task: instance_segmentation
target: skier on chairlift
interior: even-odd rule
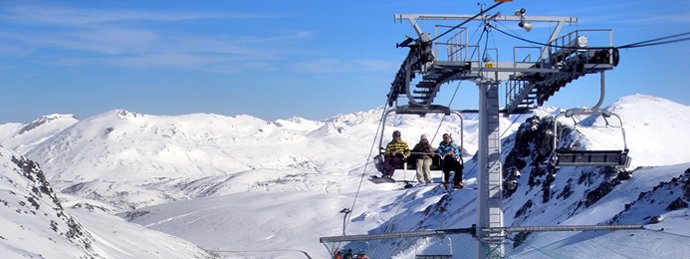
[[[460,189],[464,187],[462,182],[463,174],[463,165],[457,160],[462,158],[459,156],[461,155],[460,150],[453,141],[451,136],[447,133],[443,134],[443,139],[436,151],[440,155],[443,157],[442,165],[443,179],[443,186],[447,189],[451,171],[455,172],[453,179],[453,188]]]
[[[407,143],[401,140],[401,132],[397,130],[393,132],[393,139],[387,145],[385,150],[385,154],[384,171],[383,178],[392,179],[395,169],[402,167],[406,159],[410,154],[409,148]]]
[[[430,173],[432,162],[433,162],[432,158],[435,154],[433,148],[429,142],[426,135],[422,134],[420,137],[420,141],[414,147],[411,151],[415,154],[416,160],[416,172],[417,180],[419,184],[431,184],[431,179]]]

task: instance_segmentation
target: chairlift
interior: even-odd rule
[[[628,155],[628,151],[625,133],[622,120],[617,114],[609,111],[599,109],[604,97],[604,72],[601,72],[601,93],[599,102],[593,107],[588,109],[582,108],[577,108],[569,109],[557,116],[554,125],[554,138],[553,142],[554,152],[554,165],[559,166],[613,166],[623,168],[627,168],[632,160]],[[569,118],[578,115],[601,115],[606,122],[606,126],[610,126],[608,119],[613,116],[618,119],[623,138],[624,150],[567,150],[558,146],[559,137],[558,136],[558,118],[562,115]],[[577,121],[574,125],[577,126]]]
[[[334,253],[332,258],[337,259],[342,259],[349,258],[353,259],[360,258],[369,258],[368,252],[369,248],[369,243],[365,241],[354,241],[341,248],[335,249]]]
[[[383,141],[385,134],[386,119],[391,113],[395,113],[397,115],[417,115],[423,117],[427,114],[442,114],[446,115],[455,114],[460,120],[460,147],[463,147],[463,119],[460,112],[441,105],[407,105],[403,106],[399,106],[386,112],[383,118],[382,129],[379,138],[379,154],[374,157],[375,167],[379,172],[384,173],[384,169],[385,149],[386,145]],[[418,155],[425,155],[426,153],[411,152],[411,156],[404,158],[404,164],[395,168],[398,169],[416,168],[416,159],[409,159],[415,157]],[[438,154],[434,153],[433,158],[432,156],[433,161],[431,166],[431,170],[437,171],[442,169],[442,157]]]
[[[418,240],[415,249],[415,259],[449,259],[453,257],[452,241],[450,237],[446,236],[441,237],[425,237]],[[418,241],[422,240],[423,242]]]

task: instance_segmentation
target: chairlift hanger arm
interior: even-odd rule
[[[575,115],[602,115],[605,117],[610,117],[614,114],[620,120],[622,126],[622,121],[618,115],[616,115],[609,111],[600,109],[601,104],[602,105],[605,98],[605,71],[600,71],[600,93],[598,102],[592,107],[588,109],[586,108],[573,108],[566,110],[564,115],[567,117],[571,117]]]

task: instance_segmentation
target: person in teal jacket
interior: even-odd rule
[[[442,164],[443,180],[443,184],[447,189],[450,176],[450,172],[453,171],[454,172],[453,183],[453,188],[459,189],[464,187],[462,182],[463,174],[463,165],[457,160],[461,158],[461,154],[460,150],[453,141],[451,137],[448,133],[443,134],[443,139],[436,151],[443,159]]]

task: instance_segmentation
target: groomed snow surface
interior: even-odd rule
[[[465,189],[447,194],[437,184],[405,190],[400,183],[373,184],[365,177],[378,174],[372,163],[366,163],[383,109],[374,110],[337,116],[323,121],[313,121],[297,117],[284,120],[266,121],[247,115],[230,117],[211,114],[193,114],[178,116],[154,116],[116,109],[81,121],[70,115],[49,114],[27,124],[13,123],[0,125],[2,176],[0,198],[7,203],[0,212],[4,227],[0,232],[1,258],[32,257],[60,258],[91,257],[120,258],[307,258],[329,258],[326,248],[318,237],[342,235],[343,215],[338,211],[355,206],[347,227],[347,234],[358,234],[468,227],[476,221],[475,162],[471,159],[477,148],[477,121],[475,115],[464,115]],[[632,162],[630,179],[623,178],[603,168],[585,167],[561,168],[548,183],[530,155],[520,157],[525,163],[516,191],[504,199],[506,225],[523,226],[622,224],[644,224],[650,230],[631,232],[532,233],[526,236],[522,245],[508,249],[509,255],[521,258],[642,258],[687,255],[690,231],[687,203],[690,199],[690,188],[686,184],[690,175],[690,139],[685,136],[690,124],[690,107],[652,96],[635,95],[622,98],[607,109],[621,115]],[[383,143],[387,142],[393,130],[398,129],[411,147],[417,142],[421,133],[427,134],[437,145],[443,132],[451,132],[457,142],[460,138],[459,118],[446,117],[437,135],[436,130],[443,116],[428,115],[424,118],[392,115],[388,118]],[[621,128],[607,127],[602,117],[580,118],[578,145],[590,149],[623,149]],[[21,174],[22,169],[11,159],[23,157],[37,162],[58,198],[57,204],[45,194],[36,198],[42,206],[37,209],[28,200],[36,183]],[[416,243],[370,242],[370,254],[386,258],[410,258],[415,254]],[[503,158],[515,147],[515,133],[530,116],[502,118]],[[453,237],[456,258],[473,257],[475,248],[470,237]],[[83,229],[83,236],[68,235],[70,218]],[[413,179],[414,169],[396,172],[396,178]],[[557,113],[553,107],[534,111],[541,117]],[[53,207],[64,207],[63,216],[56,216]],[[434,182],[440,182],[441,172],[433,172]],[[566,118],[560,120],[565,126],[573,123]]]

